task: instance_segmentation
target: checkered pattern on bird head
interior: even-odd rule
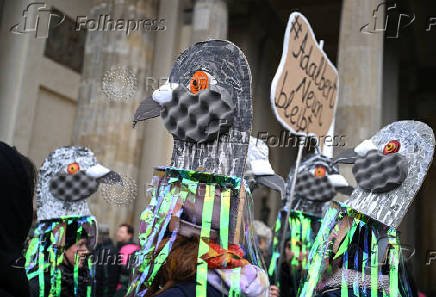
[[[78,168],[77,173],[82,172],[98,164],[93,152],[87,148],[78,146],[64,146],[66,147],[61,147],[50,153],[44,161],[40,169],[37,187],[37,209],[38,221],[51,219],[69,215],[89,215],[90,213],[86,199],[78,201],[63,201],[59,198],[54,197],[50,190],[50,185],[52,180],[62,175],[72,175],[68,172],[70,164],[77,164]]]

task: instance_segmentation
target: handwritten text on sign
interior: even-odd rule
[[[280,121],[293,132],[309,134],[307,133],[312,133],[319,136],[325,136],[333,120],[337,95],[338,83],[338,75],[335,68],[328,59],[326,55],[317,44],[311,28],[304,16],[298,13],[293,13],[290,18],[287,30],[290,30],[287,41],[285,38],[284,53],[286,52],[285,60],[281,62],[275,78],[276,82],[273,86],[272,92],[273,98],[273,104]]]

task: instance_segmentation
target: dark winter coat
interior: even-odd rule
[[[174,286],[166,290],[160,294],[155,296],[158,297],[195,297],[196,295],[196,283],[194,282],[187,282],[185,283],[181,283]],[[207,287],[207,297],[222,297],[222,295],[220,291],[209,285]]]
[[[34,167],[29,171],[29,165],[33,167],[29,161],[25,162],[23,157],[13,148],[0,141],[0,175],[1,201],[0,230],[0,296],[10,296],[25,297],[29,296],[29,288],[26,275],[24,269],[24,261],[22,256],[25,241],[31,225],[33,216],[33,202],[34,171]]]
[[[78,282],[78,291],[76,296],[74,293],[74,268],[71,264],[67,264],[63,263],[59,267],[62,276],[61,283],[61,290],[60,297],[83,297],[87,296],[87,287],[92,284],[92,279],[88,269],[79,269]],[[32,294],[32,297],[39,297],[39,277],[35,277],[29,282]],[[49,274],[46,274],[44,280],[45,280],[44,287],[44,295],[48,296],[51,286]],[[91,296],[94,296],[95,289],[93,286]]]
[[[98,244],[94,252],[95,257],[96,261],[96,272],[95,276],[96,286],[96,297],[110,297],[114,296],[118,282],[118,274],[117,255],[117,251],[111,239],[108,238],[103,240],[102,244]]]

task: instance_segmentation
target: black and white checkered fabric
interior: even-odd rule
[[[405,157],[398,153],[393,153],[386,156],[377,150],[373,150],[368,152],[365,156],[358,158],[352,168],[353,174],[360,188],[376,193],[383,193],[394,189],[400,186],[407,176],[408,167],[407,160]]]
[[[336,192],[332,184],[328,180],[326,176],[322,177],[317,177],[308,171],[304,171],[297,176],[296,186],[295,191],[295,195],[300,198],[313,201],[323,202],[331,200],[335,196]]]
[[[50,185],[49,189],[51,194],[58,199],[64,201],[79,201],[85,199],[97,191],[99,184],[97,180],[93,177],[88,176],[84,171],[80,171],[74,175],[62,174],[56,175],[52,177],[50,181]]]

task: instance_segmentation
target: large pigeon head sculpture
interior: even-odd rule
[[[138,122],[160,115],[168,131],[173,135],[174,143],[171,166],[193,170],[199,169],[224,175],[243,177],[244,169],[251,129],[251,76],[248,64],[245,57],[237,46],[228,41],[220,40],[211,40],[197,43],[190,47],[178,57],[171,71],[168,82],[153,93],[152,97],[146,98],[137,109],[134,119],[134,125]]]
[[[352,149],[346,150],[337,157],[335,162],[353,164],[352,171],[358,185],[346,203],[349,206],[388,226],[397,228],[401,222],[424,179],[433,157],[435,141],[432,129],[424,123],[417,121],[399,121],[390,124],[379,131],[370,140],[365,140]]]

